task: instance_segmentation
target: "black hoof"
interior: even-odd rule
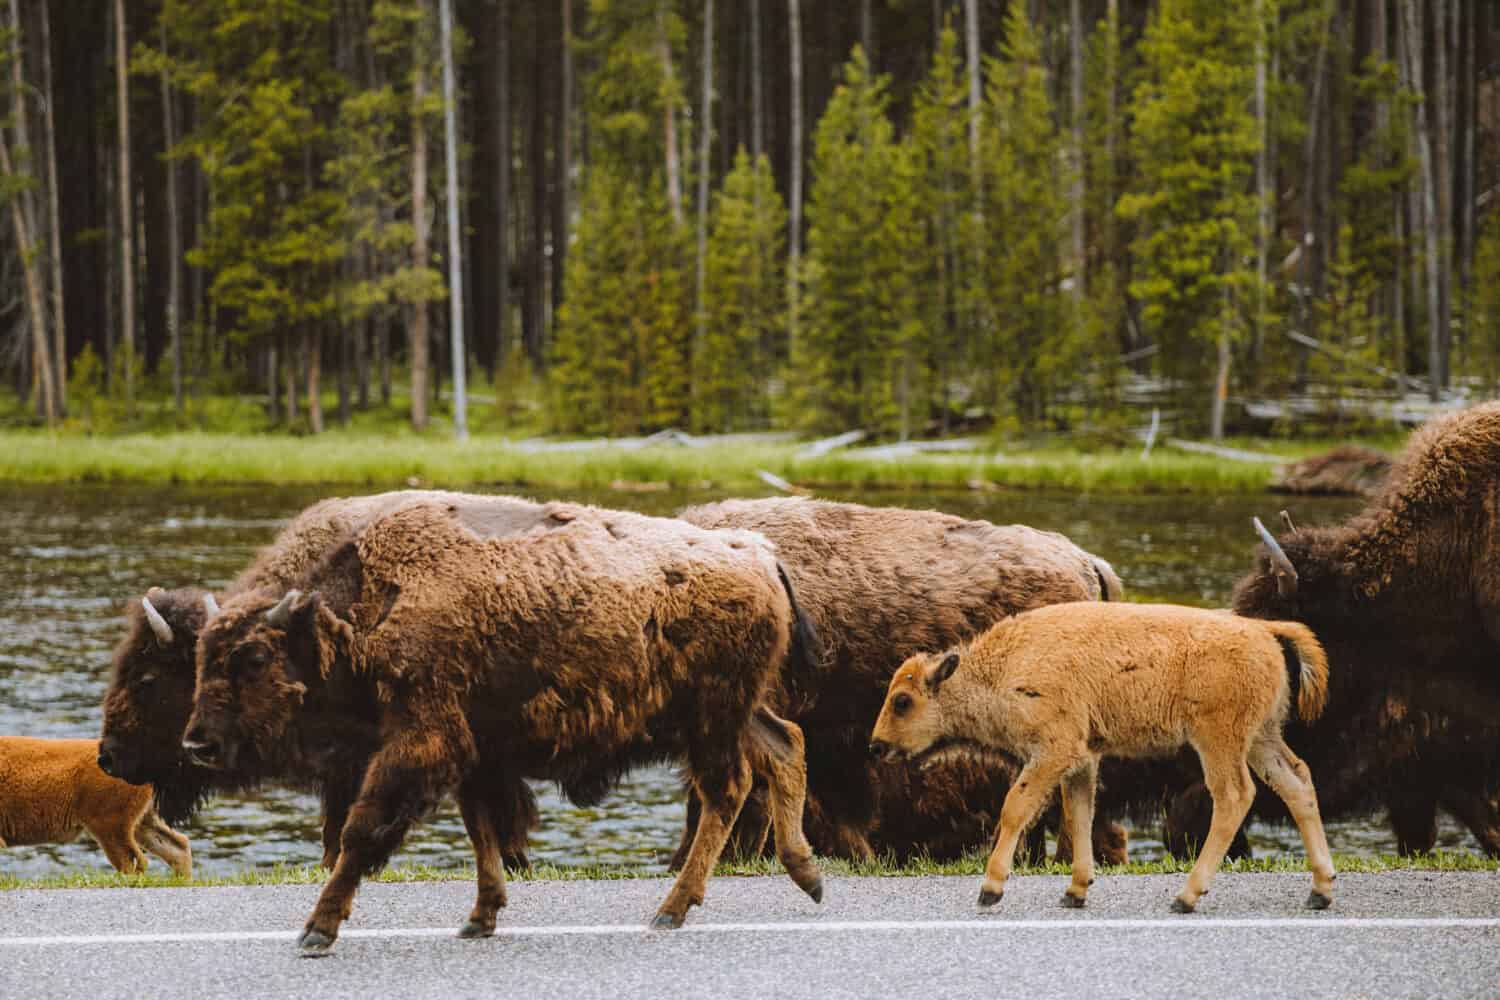
[[[1087,900],[1083,897],[1077,896],[1066,893],[1061,897],[1060,904],[1066,908],[1080,909],[1085,907]]]
[[[307,957],[319,957],[329,954],[334,942],[333,938],[315,929],[309,928],[302,933],[297,942],[298,947],[303,955]]]
[[[458,937],[462,939],[478,939],[492,937],[495,929],[493,925],[486,925],[471,919],[458,930]]]
[[[1330,906],[1332,901],[1330,896],[1320,893],[1316,891],[1312,891],[1309,895],[1304,904],[1307,909],[1316,910],[1321,910],[1326,909]]]
[[[1195,909],[1195,904],[1191,904],[1180,898],[1174,898],[1170,908],[1172,912],[1182,914],[1192,913]]]
[[[822,904],[824,890],[822,878],[819,876],[809,884],[800,886],[808,896],[816,903]]]
[[[656,915],[651,922],[650,927],[654,930],[667,930],[676,929],[682,926],[685,918],[672,915],[669,913],[661,912]]]
[[[990,891],[986,889],[982,889],[978,898],[978,906],[983,909],[988,909],[999,903],[1003,896],[1003,892],[999,893]]]

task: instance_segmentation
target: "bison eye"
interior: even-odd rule
[[[229,665],[231,669],[248,670],[258,669],[265,666],[271,659],[270,651],[263,645],[257,644],[238,648],[231,656]]]
[[[148,689],[154,685],[157,679],[155,673],[147,673],[140,676],[136,682],[136,686],[142,689]]]
[[[899,716],[906,714],[912,707],[912,699],[910,695],[905,693],[900,693],[893,699],[892,706],[894,713]]]

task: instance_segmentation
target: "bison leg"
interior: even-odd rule
[[[751,767],[766,778],[769,785],[770,815],[774,828],[777,854],[793,881],[817,902],[821,902],[823,889],[821,874],[812,861],[812,850],[803,832],[802,821],[806,795],[805,741],[801,727],[777,716],[768,709],[760,708],[751,721],[748,744]]]
[[[1400,781],[1395,784],[1404,791],[1399,799],[1394,796],[1387,801],[1389,821],[1397,841],[1397,852],[1402,855],[1430,853],[1437,842],[1437,795],[1418,781]]]
[[[988,860],[979,898],[979,905],[987,909],[1000,901],[1013,865],[1017,846],[1021,838],[1047,804],[1062,777],[1077,765],[1078,756],[1046,756],[1027,762],[1007,793],[1002,808],[997,842]]]
[[[1072,878],[1062,900],[1064,906],[1077,908],[1085,905],[1088,889],[1094,880],[1093,871],[1092,829],[1098,767],[1097,760],[1090,758],[1086,763],[1064,776],[1062,786],[1064,828],[1070,832],[1075,848],[1072,861]]]
[[[340,925],[348,916],[362,876],[379,871],[402,842],[410,827],[434,809],[445,793],[459,785],[459,769],[467,763],[467,757],[442,734],[414,727],[395,730],[403,734],[379,751],[370,761],[360,792],[343,827],[338,860],[297,943],[306,955],[326,953],[337,937]]]
[[[748,860],[764,856],[772,828],[773,811],[767,800],[771,793],[762,780],[757,776],[735,823],[726,846],[726,853],[731,859]]]
[[[1211,822],[1213,803],[1207,788],[1202,782],[1196,782],[1169,802],[1163,822],[1162,839],[1169,854],[1180,859],[1195,857],[1206,840]],[[1230,859],[1248,859],[1253,856],[1243,826],[1236,833],[1227,854]]]
[[[1183,889],[1175,899],[1172,907],[1175,912],[1192,912],[1202,895],[1208,892],[1213,878],[1224,858],[1254,799],[1254,786],[1246,761],[1242,755],[1219,749],[1200,750],[1207,785],[1213,797],[1213,814],[1208,835]]]
[[[323,811],[322,841],[323,847],[322,867],[331,871],[336,865],[340,851],[340,838],[351,806],[359,793],[359,776],[331,778],[324,782],[321,792]]]
[[[144,848],[162,860],[181,878],[190,879],[192,875],[192,862],[191,845],[186,837],[163,822],[154,810],[148,810],[137,830],[137,834]]]
[[[506,869],[516,872],[522,872],[530,869],[529,854],[529,832],[537,826],[539,820],[535,797],[530,788],[521,777],[510,777],[507,781],[503,796],[498,802],[492,802],[492,808],[496,805],[504,806],[494,818],[500,841],[501,858]]]
[[[1319,811],[1315,788],[1307,765],[1286,746],[1280,735],[1276,734],[1273,738],[1262,738],[1250,751],[1249,765],[1283,800],[1297,825],[1313,875],[1313,890],[1306,903],[1310,909],[1323,909],[1329,905],[1335,873]]]
[[[805,732],[808,785],[808,795],[816,800],[826,823],[826,829],[818,844],[819,854],[860,862],[874,861],[876,855],[868,836],[875,826],[878,809],[876,784],[869,769],[867,745],[863,742],[853,745],[847,732],[835,730],[821,732],[814,730]],[[850,726],[849,732],[859,731]]]
[[[1492,857],[1500,857],[1500,802],[1486,796],[1450,789],[1442,797],[1442,805],[1468,828],[1478,841],[1483,850]]]
[[[695,789],[690,785],[687,790],[686,803],[686,812],[683,829],[678,846],[668,864],[668,871],[679,872],[687,860],[698,825],[701,812],[701,805]]]
[[[702,809],[686,863],[651,925],[660,929],[681,927],[690,906],[702,904],[707,880],[722,851],[731,828],[750,789],[751,779],[748,763],[742,757],[718,773],[705,773],[705,769],[694,766],[696,794],[701,798]]]
[[[459,797],[462,816],[475,854],[477,873],[477,888],[476,901],[468,919],[458,933],[461,938],[489,937],[494,933],[497,910],[506,905],[505,873],[500,851],[501,840],[490,805],[478,790],[465,787]]]

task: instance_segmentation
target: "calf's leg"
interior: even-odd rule
[[[139,839],[145,849],[162,860],[180,877],[190,879],[192,875],[192,864],[191,845],[187,838],[163,822],[153,809],[146,813],[136,831]]]
[[[1002,808],[997,843],[988,860],[978,902],[981,907],[988,908],[999,902],[1003,895],[1004,885],[1011,872],[1018,842],[1049,800],[1062,777],[1076,766],[1077,756],[1055,755],[1036,756],[1024,766],[1007,794]]]
[[[812,861],[812,850],[803,832],[802,819],[806,795],[805,743],[801,728],[762,707],[751,720],[748,744],[750,766],[766,778],[769,786],[770,816],[774,829],[777,854],[793,881],[817,902],[821,902],[823,889],[821,874]]]
[[[702,904],[707,880],[722,851],[730,830],[750,789],[751,777],[748,763],[741,757],[723,769],[694,766],[696,792],[702,804],[699,820],[685,864],[652,922],[652,927],[662,929],[681,927],[690,906]]]
[[[1325,909],[1331,902],[1331,894],[1335,873],[1319,811],[1315,788],[1307,765],[1291,751],[1278,734],[1273,738],[1262,739],[1252,748],[1249,764],[1285,803],[1298,827],[1313,876],[1313,888],[1305,904],[1312,909]]]
[[[1093,881],[1093,839],[1091,834],[1097,781],[1097,761],[1091,757],[1087,762],[1065,776],[1062,783],[1063,799],[1066,805],[1063,814],[1075,845],[1072,863],[1072,880],[1061,901],[1064,906],[1076,908],[1084,906],[1089,888]]]
[[[1247,815],[1254,796],[1254,786],[1243,754],[1220,749],[1200,750],[1207,785],[1213,797],[1213,814],[1209,832],[1202,849],[1183,889],[1173,902],[1172,909],[1180,913],[1192,912],[1202,895],[1207,892],[1234,836]]]

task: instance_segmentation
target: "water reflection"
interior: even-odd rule
[[[290,517],[330,491],[318,489],[85,487],[0,489],[0,647],[0,733],[56,737],[97,735],[109,653],[118,638],[124,602],[152,586],[223,586]],[[863,502],[945,510],[956,514],[1059,531],[1112,563],[1132,594],[1202,605],[1224,604],[1235,579],[1246,570],[1253,541],[1248,518],[1279,506],[1269,498],[1112,497],[1024,493],[910,492],[843,495]],[[608,863],[659,869],[676,845],[683,813],[679,783],[669,768],[650,768],[632,774],[600,807],[584,810],[569,805],[549,786],[537,785],[543,823],[532,839],[535,858],[563,864]],[[307,795],[271,787],[243,797],[215,799],[188,827],[199,871],[213,875],[276,862],[315,863],[320,857],[317,802]],[[471,858],[457,811],[447,808],[409,838],[398,859],[446,867],[466,866]],[[107,867],[99,850],[86,839],[75,844],[13,849],[0,853],[0,870],[26,877],[67,869]],[[704,492],[568,494],[570,499],[661,514],[718,497]],[[1334,850],[1376,854],[1394,847],[1382,821],[1329,824]],[[1293,508],[1299,525],[1342,518],[1358,505],[1352,500],[1298,500]],[[1294,828],[1256,826],[1251,835],[1258,852],[1301,852]],[[1446,848],[1476,849],[1468,834],[1444,817],[1438,842]],[[1147,830],[1136,832],[1132,852],[1145,859],[1160,855],[1160,845]]]

